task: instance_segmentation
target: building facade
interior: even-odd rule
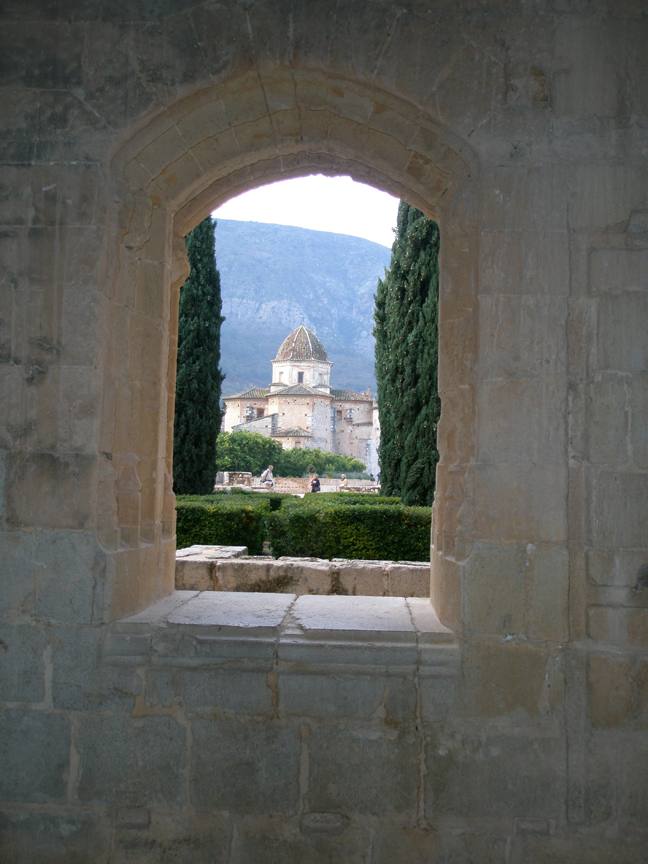
[[[299,447],[317,448],[358,458],[373,474],[377,469],[377,449],[379,433],[377,407],[370,390],[361,393],[331,387],[331,362],[322,343],[312,331],[301,324],[285,338],[272,362],[272,381],[269,387],[255,387],[225,398],[224,430],[256,432],[276,439],[284,449]]]

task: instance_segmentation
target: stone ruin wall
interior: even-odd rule
[[[46,4],[31,0],[3,5],[1,45],[0,241],[0,857],[11,862],[296,861],[389,862],[643,862],[648,841],[648,530],[648,275],[648,21],[642,0],[455,2],[202,2]],[[254,638],[242,627],[224,641],[169,610],[138,624],[118,623],[173,592],[174,510],[170,477],[178,290],[187,272],[181,237],[220,201],[259,183],[316,171],[348,173],[405,198],[439,220],[442,234],[440,333],[442,413],[431,576],[431,602],[455,640],[442,643],[408,618],[406,600],[386,614],[391,637],[375,644],[361,627],[341,630],[347,654],[310,638],[305,624],[270,620]]]

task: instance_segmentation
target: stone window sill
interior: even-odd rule
[[[429,600],[421,598],[305,595],[206,591],[177,591],[136,615],[117,621],[111,626],[104,648],[104,660],[110,663],[135,665],[160,663],[167,666],[240,665],[271,669],[280,664],[314,667],[374,669],[382,674],[390,669],[407,674],[407,667],[436,676],[455,676],[458,666],[458,647],[451,632],[440,623]]]

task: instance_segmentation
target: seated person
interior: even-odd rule
[[[274,486],[273,471],[273,465],[271,464],[262,472],[260,479],[262,484],[267,488],[271,488]]]

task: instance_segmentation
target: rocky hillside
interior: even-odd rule
[[[333,363],[332,380],[333,387],[363,390],[369,385],[375,391],[373,344],[373,300],[377,281],[389,264],[390,250],[378,244],[354,237],[291,227],[219,219],[216,229],[216,258],[221,277],[224,322],[222,330],[222,368],[226,375],[222,394],[227,395],[253,385],[270,384],[271,362],[278,347],[289,331],[301,323],[314,330],[325,346]]]

